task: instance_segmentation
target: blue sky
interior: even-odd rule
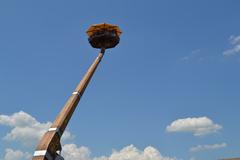
[[[152,146],[164,155],[186,160],[195,159],[203,159],[210,160],[225,157],[235,157],[240,156],[239,126],[240,116],[239,100],[240,80],[239,70],[240,64],[240,33],[239,8],[240,2],[236,0],[194,1],[187,0],[183,1],[132,0],[112,1],[108,0],[74,1],[0,1],[0,92],[1,102],[0,115],[10,116],[15,113],[23,111],[42,123],[53,121],[60,110],[96,56],[98,51],[89,45],[85,31],[92,24],[105,22],[119,25],[123,32],[120,43],[116,48],[107,51],[105,56],[84,95],[69,124],[68,130],[74,136],[69,141],[79,146],[87,146],[91,151],[92,156],[110,155],[113,149],[120,150],[124,147],[132,144],[141,150],[148,146]],[[180,130],[172,132],[167,131],[166,127],[178,119],[206,117],[221,128],[200,136],[194,136],[193,130]],[[12,129],[0,122],[1,130],[0,157],[4,157],[6,147],[32,153],[35,147],[25,147],[21,142],[4,138]],[[190,152],[190,148],[200,145],[215,145],[227,144],[222,147],[194,152]]]

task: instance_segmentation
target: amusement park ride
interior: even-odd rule
[[[109,48],[113,48],[119,43],[121,31],[118,26],[107,24],[101,24],[93,25],[87,30],[88,40],[92,47],[101,49],[99,54],[86,73],[72,94],[59,114],[51,126],[48,130],[43,136],[39,142],[34,153],[32,160],[65,160],[61,155],[61,151],[62,149],[60,141],[63,134],[73,113],[79,102],[81,97],[83,94],[95,71],[98,65],[104,56],[105,50]]]

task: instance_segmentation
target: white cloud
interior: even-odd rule
[[[117,150],[113,150],[112,154],[108,155],[110,156],[91,157],[91,153],[89,149],[88,148],[83,146],[79,147],[75,144],[67,144],[62,147],[62,156],[67,160],[177,160],[174,158],[166,157],[162,156],[160,152],[155,148],[151,146],[146,147],[143,151],[139,149],[132,145],[127,146],[118,151]],[[30,160],[33,156],[27,152],[23,152],[19,150],[7,149],[5,151],[5,155],[4,160]]]
[[[90,152],[88,148],[84,147],[79,147],[79,148],[74,144],[63,145],[63,156],[65,159],[78,160],[175,160],[175,158],[165,157],[161,155],[159,151],[155,148],[151,146],[146,147],[143,151],[139,149],[132,145],[127,146],[120,150],[121,151],[114,150],[111,155],[107,156],[93,157],[92,159],[90,156]]]
[[[238,36],[232,36],[234,35],[230,36],[229,40],[232,46],[233,47],[223,52],[223,55],[226,56],[231,56],[235,55],[240,54],[240,35]]]
[[[183,56],[185,57],[181,57],[180,60],[183,61],[188,61],[190,58],[190,56]]]
[[[0,124],[3,125],[8,126],[11,128],[10,132],[8,132],[4,138],[5,140],[12,141],[17,141],[26,146],[34,146],[39,141],[42,136],[47,130],[50,126],[51,124],[50,122],[42,123],[38,122],[35,118],[28,114],[22,111],[20,111],[9,116],[7,115],[0,115]],[[66,131],[63,136],[63,140],[64,140],[72,138],[72,135],[67,131]]]
[[[141,150],[132,145],[127,146],[120,150],[114,150],[111,155],[107,155],[96,157],[91,157],[91,153],[89,149],[83,146],[79,147],[75,144],[66,144],[62,146],[62,154],[65,159],[76,160],[175,160],[175,158],[166,157],[161,154],[157,149],[151,146],[146,147],[144,150]],[[4,139],[13,141],[17,141],[24,145],[31,145],[36,143],[40,138],[44,132],[48,129],[51,124],[50,122],[42,123],[38,122],[35,118],[28,114],[22,111],[9,115],[0,115],[0,125],[3,125],[11,127],[10,131],[4,138]],[[5,155],[3,160],[31,160],[32,154],[18,150],[14,150],[9,148],[5,150]],[[67,138],[71,137],[71,135],[68,131],[65,137]]]
[[[172,160],[175,158],[171,158],[162,156],[160,152],[155,148],[151,146],[146,147],[143,151],[142,151],[138,149],[132,145],[128,146],[119,151],[115,151],[107,158],[110,160],[123,160],[121,159],[130,160],[164,160]]]
[[[171,124],[166,127],[166,131],[169,132],[188,132],[192,133],[196,136],[200,136],[208,134],[217,132],[218,130],[222,129],[222,126],[219,125],[214,123],[212,120],[207,117],[199,117],[197,118],[191,118],[179,119],[172,122]]]
[[[86,147],[83,146],[78,148],[75,144],[67,144],[62,147],[62,154],[64,158],[64,159],[69,160],[90,160],[90,150]]]
[[[6,150],[5,148],[5,153],[4,160],[30,160],[32,156],[31,154],[27,152],[23,152],[19,150],[15,150],[8,148]]]
[[[206,145],[200,145],[190,148],[190,151],[193,152],[197,152],[209,150],[215,150],[223,148],[224,148],[228,145],[225,143],[220,143],[222,144],[218,144]]]
[[[191,60],[195,60],[199,61],[205,58],[199,56],[201,55],[199,54],[201,50],[200,49],[196,49],[196,50],[191,51],[191,53],[187,55],[180,58],[181,61],[186,61],[184,62]]]

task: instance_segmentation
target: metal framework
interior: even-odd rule
[[[63,134],[67,125],[73,114],[83,94],[93,75],[104,55],[106,49],[115,47],[119,41],[119,37],[121,33],[120,29],[116,26],[107,24],[100,24],[98,25],[94,25],[89,28],[87,32],[89,39],[90,44],[95,43],[99,45],[94,48],[101,48],[101,50],[97,57],[92,64],[72,94],[59,114],[51,126],[41,139],[35,150],[32,160],[65,160],[61,155],[61,151],[62,149],[60,141]],[[110,32],[115,34],[110,37],[106,36]],[[93,38],[98,34],[99,38]],[[113,39],[118,39],[118,41],[113,41]],[[103,35],[99,35],[100,31]]]

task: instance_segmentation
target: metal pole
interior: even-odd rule
[[[88,70],[76,88],[57,117],[50,128],[49,129],[43,136],[38,145],[34,153],[32,160],[48,160],[63,159],[59,154],[61,151],[61,146],[60,141],[61,137],[64,132],[67,125],[73,113],[79,102],[81,97],[83,94],[85,90],[100,62],[104,55],[105,49],[101,49],[101,50],[97,57]]]

